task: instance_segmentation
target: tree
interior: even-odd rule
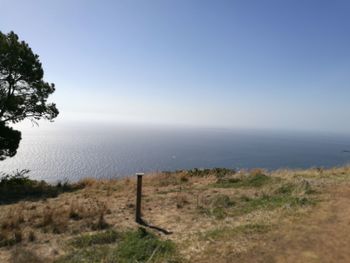
[[[56,118],[59,112],[54,103],[48,103],[47,99],[55,90],[54,84],[47,83],[43,80],[44,72],[38,55],[34,54],[30,47],[24,41],[20,41],[17,35],[13,32],[6,34],[0,33],[0,160],[14,156],[18,147],[21,137],[21,133],[7,126],[19,122],[25,119],[29,119],[34,122],[40,119],[46,119],[51,121]]]
[[[20,132],[13,129],[4,125],[5,124],[0,124],[0,161],[3,160],[7,157],[11,157],[15,155],[21,139],[21,134]]]

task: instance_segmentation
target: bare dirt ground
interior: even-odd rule
[[[258,246],[246,253],[239,256],[235,259],[228,260],[227,262],[273,262],[280,263],[328,262],[346,263],[350,261],[350,184],[342,185],[337,184],[326,188],[325,191],[328,195],[324,201],[310,211],[307,216],[294,222],[283,225],[275,232],[263,238]]]

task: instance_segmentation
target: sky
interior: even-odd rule
[[[21,0],[0,0],[0,29],[4,34],[12,30],[38,54],[43,65],[46,81],[55,83],[57,92],[49,99],[55,102],[61,112],[57,122],[71,121],[120,122],[220,127],[238,127],[260,129],[293,129],[350,133],[350,104],[350,1],[296,0],[210,0]]]

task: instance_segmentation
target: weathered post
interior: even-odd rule
[[[136,173],[137,179],[137,189],[136,206],[136,222],[141,224],[142,223],[141,214],[141,205],[142,187],[142,176],[145,174],[141,173]]]

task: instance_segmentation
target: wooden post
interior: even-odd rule
[[[135,221],[138,223],[142,223],[141,214],[141,206],[142,188],[142,176],[145,174],[141,173],[136,173],[137,179],[137,189],[136,206],[136,216]]]

